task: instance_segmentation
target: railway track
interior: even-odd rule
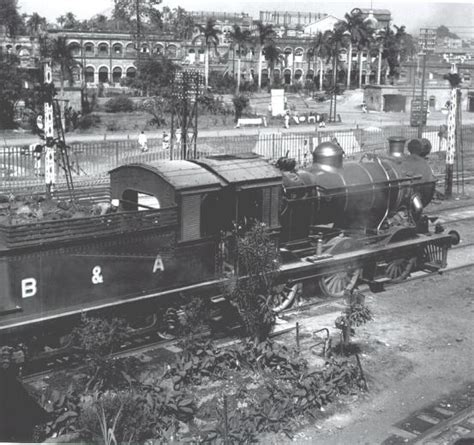
[[[33,380],[53,371],[70,367],[79,366],[84,357],[81,352],[73,348],[64,348],[64,351],[60,350],[43,353],[37,359],[22,366],[22,375],[25,379]],[[168,339],[155,329],[142,329],[135,332],[123,343],[115,354],[117,357],[128,354],[137,353],[169,343],[173,344],[174,340]],[[474,266],[474,241],[460,244],[451,248],[450,265],[441,272],[436,271],[430,272],[416,272],[410,275],[405,282],[424,279],[439,273],[446,273]],[[452,207],[438,210],[436,215],[441,223],[448,224],[467,222],[474,219],[474,205],[457,205]],[[292,316],[310,309],[315,309],[333,304],[342,303],[343,299],[312,298],[311,302],[299,304],[283,311],[282,317]],[[359,287],[362,292],[368,290],[368,286],[363,284]],[[391,287],[391,282],[386,282],[384,286]]]
[[[38,359],[24,365],[21,369],[21,376],[24,382],[31,382],[46,376],[54,372],[71,368],[79,368],[86,355],[73,348],[65,348],[63,352],[53,352],[44,354]],[[112,356],[117,358],[146,352],[158,348],[164,348],[175,352],[179,351],[178,343],[180,339],[168,338],[156,330],[149,330],[143,329],[142,332],[133,333],[119,348]],[[415,272],[404,281],[396,284],[399,286],[417,280],[422,280],[441,273],[445,274],[464,269],[474,266],[474,241],[454,246],[451,250],[450,265],[442,271],[426,272]],[[332,299],[317,297],[308,302],[295,305],[283,311],[279,316],[279,320],[289,320],[293,317],[300,316],[308,310],[317,311],[334,305],[335,310],[343,307],[344,298],[336,298]],[[275,336],[295,329],[295,325],[290,325],[284,321],[273,334]],[[228,337],[218,342],[224,344],[237,341]],[[362,293],[369,291],[368,285],[362,284],[359,288]],[[201,333],[204,338],[209,338],[211,334],[208,330]],[[383,285],[389,287],[395,285],[388,282]]]

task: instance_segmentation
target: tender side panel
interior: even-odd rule
[[[91,240],[87,243],[25,254],[7,258],[7,272],[3,271],[10,279],[10,285],[2,299],[22,308],[21,313],[7,316],[0,315],[0,328],[21,320],[48,317],[63,312],[86,310],[116,301],[121,303],[131,297],[208,280],[214,276],[215,260],[215,243],[211,241],[198,241],[176,246],[176,228],[169,227],[158,231],[137,233],[103,239]]]

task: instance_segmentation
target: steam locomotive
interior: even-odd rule
[[[84,312],[114,314],[161,314],[181,297],[200,296],[218,304],[222,285],[234,271],[237,258],[233,258],[226,234],[236,225],[255,220],[265,223],[281,254],[281,290],[275,298],[274,309],[278,312],[291,304],[302,285],[317,283],[326,297],[338,297],[361,281],[376,287],[387,280],[400,281],[416,270],[438,270],[446,266],[448,249],[460,239],[455,232],[445,233],[439,224],[434,230],[423,209],[433,197],[436,180],[426,160],[430,147],[427,140],[411,140],[408,145],[409,154],[405,154],[403,144],[392,144],[390,152],[383,156],[366,155],[358,162],[345,162],[343,150],[335,143],[322,143],[314,150],[312,166],[297,170],[292,160],[282,159],[274,166],[257,156],[213,156],[196,160],[157,161],[147,164],[136,163],[119,166],[110,172],[110,196],[119,211],[102,215],[15,225],[0,224],[0,344],[33,332],[70,328],[72,320]]]

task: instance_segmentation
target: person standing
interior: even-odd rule
[[[147,137],[144,132],[145,131],[142,131],[138,138],[138,143],[142,152],[144,152],[148,151],[147,141]]]

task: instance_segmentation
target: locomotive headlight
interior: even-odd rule
[[[423,211],[423,204],[421,198],[419,194],[415,194],[411,196],[410,203],[410,210],[413,218],[416,222],[421,216]]]

